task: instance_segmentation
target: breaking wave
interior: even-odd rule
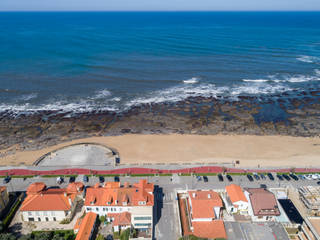
[[[303,56],[301,56],[297,58],[295,58],[299,61],[307,63],[312,63],[319,62],[320,58],[313,56],[301,55]]]
[[[183,80],[184,83],[187,84],[193,84],[198,83],[199,79],[200,78],[195,77],[191,77],[193,78],[187,80]]]

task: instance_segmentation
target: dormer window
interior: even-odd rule
[[[139,201],[138,204],[141,205],[146,205],[146,202],[144,201]]]
[[[122,203],[125,207],[127,204],[127,202],[125,201]]]

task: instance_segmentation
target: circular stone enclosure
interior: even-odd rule
[[[50,152],[43,156],[38,159],[35,163],[35,165],[40,166],[63,166],[67,167],[82,166],[114,166],[116,157],[117,155],[114,151],[109,148],[102,145],[90,143],[81,143],[83,144],[78,144],[67,146],[57,150]]]

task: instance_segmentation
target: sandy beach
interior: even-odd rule
[[[279,136],[260,136],[238,135],[181,135],[177,134],[167,135],[139,135],[130,134],[119,136],[97,137],[85,138],[63,143],[35,151],[22,151],[18,150],[13,154],[0,158],[1,165],[32,165],[38,158],[47,153],[72,144],[81,143],[99,143],[116,149],[119,153],[122,164],[163,163],[210,163],[214,164],[225,163],[231,163],[236,161],[240,161],[239,167],[272,167],[311,167],[320,166],[320,138]],[[1,150],[2,154],[11,149]]]

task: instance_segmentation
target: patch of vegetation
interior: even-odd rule
[[[2,223],[4,228],[8,228],[6,227],[9,226],[10,223],[19,207],[21,202],[21,199],[18,199],[11,208],[10,211],[4,219]]]
[[[57,230],[55,231],[35,231],[30,234],[26,235],[24,235],[18,238],[12,234],[10,233],[4,233],[0,234],[0,240],[74,240],[76,236],[73,232],[73,230]]]
[[[13,178],[32,178],[36,175],[12,175],[14,176],[10,176]]]
[[[154,174],[132,174],[129,176],[134,177],[143,177],[150,176],[154,176]]]
[[[95,176],[99,177],[101,176],[104,177],[117,177],[115,176],[119,177],[122,175],[119,174],[99,174]]]
[[[64,219],[61,221],[60,220],[60,224],[69,224],[70,223],[70,219],[66,218]]]
[[[130,228],[127,229],[123,231],[121,231],[120,238],[120,240],[129,240],[130,234]]]
[[[215,176],[218,174],[216,173],[197,173],[193,175],[197,176]]]
[[[159,176],[172,176],[172,174],[170,173],[161,173],[163,174],[159,174]]]
[[[96,240],[105,240],[104,236],[100,234],[96,237]]]
[[[191,176],[191,173],[181,173],[180,176]]]

